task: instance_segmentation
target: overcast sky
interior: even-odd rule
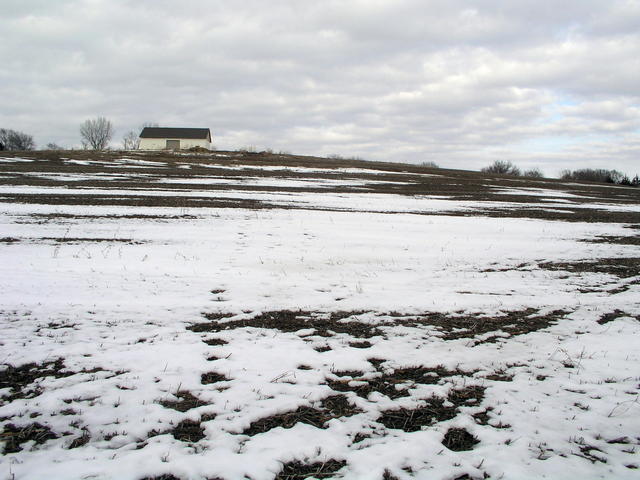
[[[640,174],[640,0],[502,0],[470,1],[448,0],[219,0],[2,0],[0,7],[0,126],[31,133],[40,148],[52,141],[67,147],[80,145],[78,129],[82,120],[101,115],[111,119],[117,131],[111,146],[120,147],[122,135],[148,121],[164,126],[211,127],[217,149],[251,147],[303,154],[356,156],[364,159],[415,162],[433,161],[443,167],[477,169],[497,159],[510,160],[523,168],[539,167],[551,177],[564,168],[604,167]]]

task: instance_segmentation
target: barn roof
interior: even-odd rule
[[[176,128],[154,127],[144,127],[139,138],[187,139],[206,139],[211,141],[211,134],[209,128]]]

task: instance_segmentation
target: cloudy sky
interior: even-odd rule
[[[2,0],[0,7],[0,126],[30,133],[40,147],[52,142],[68,147],[81,145],[77,128],[83,120],[101,115],[111,119],[117,131],[111,146],[120,146],[122,135],[148,121],[165,126],[211,127],[217,149],[248,147],[305,154],[355,156],[367,159],[418,163],[432,161],[443,167],[477,169],[497,159],[510,160],[523,168],[539,167],[551,177],[564,168],[601,167],[640,173],[640,0],[477,0],[218,0]]]

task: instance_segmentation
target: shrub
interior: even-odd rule
[[[532,168],[523,172],[522,176],[530,178],[544,178],[544,175],[542,171],[538,168]]]
[[[585,168],[572,171],[568,170],[564,170],[561,175],[561,179],[565,180],[582,181],[600,183],[619,183],[623,178],[623,174],[615,170]]]
[[[496,160],[494,163],[487,167],[482,168],[480,172],[487,173],[500,174],[504,174],[518,176],[520,175],[520,169],[511,162],[510,161]]]
[[[568,170],[563,170],[560,177],[562,180],[581,181],[599,183],[609,183],[636,187],[640,186],[640,180],[637,174],[632,180],[626,175],[616,170],[598,169],[579,169],[574,171]]]

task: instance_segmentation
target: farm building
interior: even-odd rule
[[[145,150],[162,150],[169,149],[174,150],[187,149],[195,147],[200,147],[210,149],[212,140],[211,133],[209,128],[176,128],[154,127],[145,127],[140,134],[140,143],[139,148]]]

